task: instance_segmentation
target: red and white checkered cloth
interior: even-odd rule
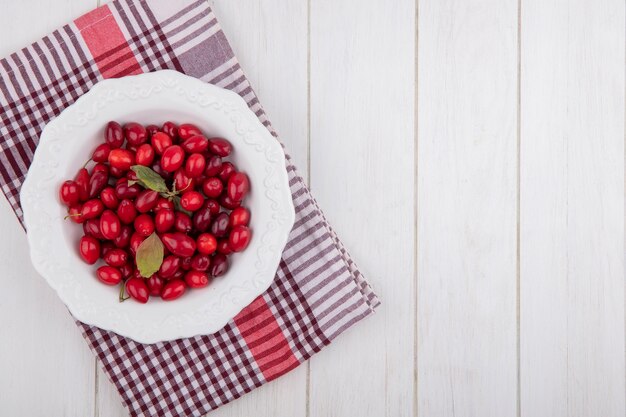
[[[328,224],[304,183],[287,156],[287,166],[296,213],[296,220],[272,286],[216,334],[149,345],[140,344],[111,332],[77,323],[132,416],[200,416],[295,368],[353,324],[372,313],[379,302]],[[140,1],[120,0],[101,7],[79,18],[48,36],[0,61],[0,186],[21,221],[19,192],[37,145],[39,135],[44,125],[101,79],[164,69],[173,69],[239,93],[269,130],[273,130],[206,0],[171,1],[167,0]]]

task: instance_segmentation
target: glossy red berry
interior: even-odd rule
[[[120,202],[117,209],[117,213],[118,217],[122,223],[126,224],[130,224],[134,222],[134,221],[137,216],[137,212],[134,204],[131,200],[125,199]]]
[[[236,170],[234,166],[231,162],[223,162],[222,165],[220,172],[218,175],[221,180],[226,184],[232,174],[233,175],[236,171]]]
[[[144,304],[148,301],[149,297],[149,291],[144,279],[137,277],[132,277],[126,281],[126,291],[130,296],[132,298],[140,303]]]
[[[104,241],[100,243],[101,248],[100,253],[100,257],[104,258],[107,255],[110,250],[115,249],[115,245],[110,241]]]
[[[229,155],[232,151],[232,146],[228,140],[221,138],[209,138],[209,144],[208,148],[212,153],[221,157],[225,157]]]
[[[228,239],[222,239],[218,241],[217,248],[217,252],[222,253],[220,254],[228,255],[232,253],[232,250],[229,244]]]
[[[136,161],[136,164],[148,167],[152,165],[155,155],[155,151],[150,144],[143,144],[138,147],[135,157]]]
[[[143,236],[146,237],[152,234],[155,228],[154,223],[152,217],[147,214],[140,214],[134,221],[134,227],[137,232],[138,233]]]
[[[99,217],[104,210],[104,204],[100,200],[96,199],[92,199],[84,203],[81,210],[82,218],[86,220],[94,218]]]
[[[129,246],[131,237],[134,229],[127,225],[122,225],[120,233],[115,239],[114,237],[113,242],[117,248],[126,248]]]
[[[175,221],[175,215],[173,210],[167,209],[160,209],[157,210],[154,218],[155,228],[158,233],[164,233],[169,231],[173,228]]]
[[[250,212],[247,208],[241,207],[237,207],[230,213],[229,218],[229,226],[232,228],[236,226],[248,226],[250,219]]]
[[[146,282],[149,292],[151,296],[160,296],[164,286],[164,280],[156,274],[153,274]]]
[[[85,235],[91,236],[97,239],[104,239],[104,238],[101,233],[99,224],[100,224],[99,220],[97,219],[87,219],[83,224],[83,231]]]
[[[175,230],[182,233],[186,233],[190,232],[193,226],[191,218],[186,214],[177,210],[175,213],[175,221],[174,226]]]
[[[202,207],[204,200],[203,195],[196,191],[185,191],[182,195],[180,202],[183,209],[191,212],[196,211]]]
[[[230,231],[229,240],[229,245],[234,252],[241,252],[246,249],[250,242],[252,236],[251,231],[247,226],[240,225],[235,227]]]
[[[132,254],[135,255],[138,248],[141,244],[146,238],[146,237],[142,235],[137,232],[135,232],[131,235],[129,247]]]
[[[196,249],[196,244],[194,239],[182,233],[167,233],[162,235],[161,239],[164,245],[171,253],[180,257],[189,257],[193,255]]]
[[[207,274],[201,271],[191,270],[185,274],[185,283],[191,288],[201,288],[206,287],[209,283],[209,279]]]
[[[240,172],[236,172],[231,175],[228,180],[227,190],[227,194],[230,199],[234,201],[242,201],[250,189],[250,185],[248,176],[244,173]]]
[[[175,172],[174,177],[174,184],[177,191],[190,190],[195,189],[195,180],[187,175],[184,169],[180,168]]]
[[[124,127],[124,135],[129,144],[133,146],[138,146],[144,143],[148,140],[148,135],[145,127],[135,122],[130,122],[132,123],[127,123]]]
[[[103,172],[108,175],[110,170],[108,165],[104,163],[96,163],[92,169],[92,173],[101,172]]]
[[[178,135],[181,139],[185,140],[193,136],[202,135],[202,133],[200,129],[196,126],[192,124],[181,124],[178,128]]]
[[[174,203],[166,198],[160,196],[155,207],[155,210],[165,209],[174,210],[175,208]]]
[[[152,136],[151,141],[152,146],[157,155],[162,155],[165,150],[173,144],[172,138],[166,133],[159,132]]]
[[[199,153],[194,153],[189,155],[186,161],[185,166],[185,171],[187,175],[192,178],[198,177],[203,174],[206,165],[206,161],[203,155]]]
[[[75,223],[81,224],[87,220],[83,218],[82,213],[82,206],[81,204],[77,204],[69,208],[67,218],[68,218]]]
[[[202,153],[208,148],[209,142],[207,138],[201,135],[196,135],[198,136],[193,136],[185,140],[184,141],[181,146],[188,154],[197,153]]]
[[[68,180],[63,183],[60,189],[59,194],[60,199],[65,205],[69,207],[77,204],[80,200],[80,191],[78,186],[76,182],[72,180]]]
[[[220,196],[222,192],[224,187],[222,182],[220,178],[212,177],[207,179],[203,182],[202,189],[205,195],[210,198],[216,198]]]
[[[108,209],[102,213],[100,219],[100,223],[99,225],[102,235],[105,239],[112,240],[116,238],[120,235],[121,231],[121,224],[120,220],[116,214],[112,210]]]
[[[209,208],[211,215],[214,216],[218,214],[220,210],[220,206],[218,202],[216,200],[212,199],[206,199],[203,206]]]
[[[111,150],[111,146],[108,144],[104,143],[97,146],[92,154],[92,160],[99,163],[107,162],[108,160],[108,156]]]
[[[192,221],[192,225],[196,232],[204,232],[210,228],[212,216],[210,209],[203,204],[202,208],[201,208],[193,214]]]
[[[179,257],[174,255],[169,256],[165,257],[158,272],[160,276],[166,279],[173,276],[180,267],[181,261]]]
[[[102,171],[98,171],[93,173],[90,178],[88,188],[88,194],[89,198],[97,197],[107,184],[108,180],[108,174]]]
[[[100,199],[107,208],[114,210],[119,206],[119,200],[116,195],[114,188],[109,186],[104,188],[100,193]]]
[[[214,219],[211,228],[211,232],[217,239],[226,235],[229,227],[229,217],[227,213],[222,212]]]
[[[74,179],[79,188],[80,201],[83,202],[88,199],[89,191],[89,184],[90,176],[86,168],[81,168]]]
[[[186,288],[185,283],[181,280],[171,280],[164,285],[161,295],[161,298],[165,301],[171,301],[176,299],[182,296],[185,292]]]
[[[123,130],[120,124],[116,122],[112,121],[107,124],[105,132],[105,142],[112,148],[119,148],[123,145],[124,141],[124,135]]]
[[[108,266],[102,266],[97,269],[97,278],[103,283],[107,285],[111,285],[111,286],[119,284],[122,279],[122,272],[118,269],[114,267]]]
[[[192,257],[191,264],[191,269],[198,271],[205,271],[209,268],[210,264],[210,260],[209,256],[198,253]]]
[[[116,248],[112,249],[108,250],[106,254],[104,254],[103,258],[106,263],[111,266],[116,267],[120,267],[127,263],[128,259],[128,253],[122,249]]]
[[[150,138],[155,134],[159,132],[159,127],[155,125],[147,125],[146,128],[147,133]]]
[[[222,167],[222,158],[216,155],[213,155],[208,159],[206,163],[205,176],[209,177],[213,177],[218,175],[221,171]]]
[[[172,138],[174,138],[178,137],[178,126],[172,122],[168,121],[163,124],[161,131],[165,133]]]
[[[233,200],[227,195],[223,194],[225,195],[220,196],[219,201],[220,205],[227,209],[232,210],[240,206],[241,205],[241,201]]]
[[[109,152],[108,161],[112,168],[115,168],[121,171],[125,171],[129,170],[131,166],[135,164],[135,155],[132,151],[124,149],[114,149]]]
[[[159,193],[153,190],[144,190],[140,192],[135,201],[135,206],[138,212],[142,213],[146,213],[151,210],[155,208],[159,197]]]
[[[217,248],[217,240],[212,234],[208,233],[202,233],[196,240],[196,246],[198,250],[201,254],[208,255],[212,254]]]
[[[165,150],[162,155],[161,160],[161,166],[165,171],[169,172],[173,172],[177,170],[181,167],[184,162],[185,155],[183,150],[180,146],[176,145],[172,145]]]
[[[213,277],[218,277],[224,275],[227,271],[229,267],[229,264],[227,256],[221,253],[216,253],[211,260],[211,265],[209,269],[209,274]]]
[[[120,199],[133,199],[137,197],[142,190],[142,189],[138,184],[128,185],[128,179],[124,178],[120,178],[116,184],[115,189],[116,196]]]
[[[100,242],[95,238],[91,236],[84,236],[80,239],[79,246],[79,252],[81,257],[86,263],[90,264],[94,264],[98,259],[100,255]]]

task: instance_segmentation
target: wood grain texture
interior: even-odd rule
[[[0,275],[4,294],[11,294],[0,301],[0,367],[0,415],[39,417],[54,415],[82,417],[94,415],[94,389],[95,373],[94,360],[67,310],[53,291],[36,272],[30,263],[25,235],[5,198],[0,198],[0,230],[2,234],[0,241],[0,251],[3,255],[0,264]],[[0,56],[4,56],[34,41],[65,23],[73,16],[78,16],[95,6],[96,1],[64,0],[26,0],[18,2],[2,2],[0,17]]]
[[[624,328],[624,43],[624,2],[618,0],[599,2],[587,1],[523,0],[521,20],[522,45],[521,134],[521,414],[525,417],[572,417],[593,416],[616,417],[626,415],[625,395]]]
[[[418,416],[516,416],[516,219],[517,183],[516,169],[517,143],[516,133],[517,91],[517,0],[448,1],[419,0],[418,146],[418,360]]]
[[[311,2],[310,22],[311,160],[310,182],[314,195],[383,303],[377,313],[340,336],[329,346],[312,358],[310,366],[310,417],[339,416],[412,416],[414,379],[414,160],[415,4],[413,0],[397,0],[391,5],[386,2],[349,0],[338,2],[326,0]]]

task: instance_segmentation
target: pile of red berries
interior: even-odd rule
[[[191,124],[164,123],[162,127],[128,123],[123,126],[115,122],[108,122],[103,143],[96,147],[88,164],[79,170],[75,178],[64,182],[60,187],[59,198],[68,208],[68,219],[83,225],[84,236],[80,239],[79,254],[86,263],[95,264],[101,257],[106,264],[97,268],[96,276],[103,284],[120,286],[120,301],[127,299],[126,294],[141,303],[146,303],[150,296],[159,296],[164,300],[174,300],[183,295],[187,288],[202,288],[208,286],[212,279],[225,274],[229,267],[229,254],[246,250],[251,239],[250,212],[242,203],[250,188],[249,178],[231,162],[224,160],[232,153],[232,145],[224,138],[207,138],[199,128]]]

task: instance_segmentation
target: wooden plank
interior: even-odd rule
[[[413,416],[414,372],[414,231],[414,160],[415,4],[413,0],[396,0],[392,7],[385,2],[350,0],[339,2],[326,0],[311,2],[310,20],[311,166],[310,178],[313,192],[331,223],[380,297],[383,303],[377,314],[356,325],[311,359],[310,384],[310,416]]]
[[[459,0],[419,0],[418,108],[418,372],[418,416],[516,416],[517,401],[516,342],[516,270],[517,140],[516,135],[517,89],[517,0],[483,0],[471,2]]]
[[[594,1],[523,0],[521,19],[521,116],[521,415],[531,417],[599,416],[618,417],[626,415],[624,308],[624,42],[624,2],[619,0]]]
[[[0,381],[0,415],[25,415],[32,416],[57,415],[82,417],[94,415],[94,386],[95,374],[94,359],[68,312],[54,292],[36,272],[30,263],[25,235],[5,198],[0,197],[0,227],[3,237],[0,241],[0,271],[4,294],[11,294],[0,302],[0,315],[5,318],[0,323],[0,332],[3,341],[0,345],[0,366],[2,377]],[[96,1],[66,0],[26,0],[18,2],[3,2],[0,17],[0,56],[4,56],[34,41],[96,5]]]

